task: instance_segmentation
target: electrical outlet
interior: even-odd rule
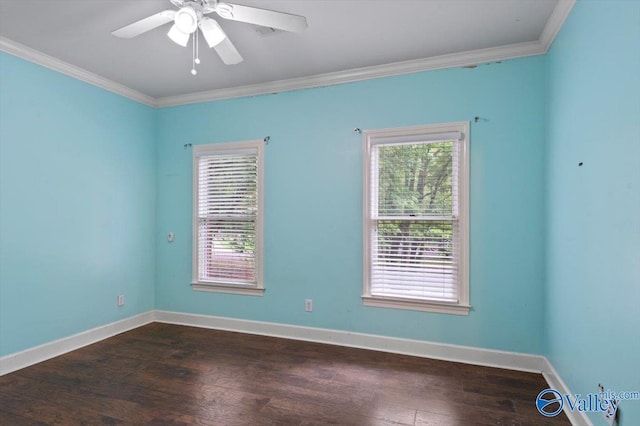
[[[305,311],[308,312],[312,312],[313,308],[313,304],[312,299],[306,299],[305,302]]]
[[[125,296],[123,295],[119,295],[117,299],[117,305],[119,306],[123,306],[125,303]]]

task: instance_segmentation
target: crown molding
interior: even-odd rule
[[[354,69],[290,79],[234,87],[159,98],[152,97],[88,71],[3,37],[0,37],[0,50],[59,72],[149,106],[158,108],[259,95],[348,83],[365,80],[448,68],[468,66],[491,62],[545,54],[550,47],[577,0],[559,0],[546,24],[538,41],[534,41],[450,54],[427,58]]]
[[[219,100],[276,93],[286,91],[305,89],[324,86],[341,84],[370,79],[448,68],[465,66],[537,55],[546,54],[577,0],[559,0],[547,22],[538,41],[528,42],[463,52],[427,58],[362,68],[291,79],[235,87],[160,98],[156,99],[156,107],[166,107]]]
[[[559,32],[568,16],[575,4],[577,0],[559,0],[550,17],[547,22],[539,39],[540,43],[545,46],[544,53],[546,53],[551,46],[555,38]]]
[[[347,83],[364,80],[447,68],[460,67],[485,63],[546,54],[577,0],[559,0],[537,41],[513,44],[485,49],[472,50],[464,52],[427,58],[335,72],[304,77],[248,85],[175,96],[169,96],[156,99],[156,106],[160,108],[227,99],[270,94],[274,93]]]
[[[156,106],[156,99],[121,84],[112,81],[106,78],[48,55],[4,37],[0,37],[0,50],[7,53],[66,75],[122,96],[152,107]]]
[[[448,68],[475,65],[484,63],[537,55],[545,53],[546,47],[538,41],[533,41],[491,48],[481,49],[421,59],[393,63],[297,78],[228,88],[160,98],[156,99],[156,107],[165,107],[242,97],[252,96],[341,84],[365,80],[427,71]]]

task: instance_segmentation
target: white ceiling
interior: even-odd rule
[[[236,0],[231,2],[306,16],[309,28],[303,33],[278,32],[268,36],[260,35],[251,24],[217,19],[244,58],[244,62],[230,66],[224,65],[215,52],[202,43],[197,76],[191,76],[192,49],[178,46],[167,37],[168,24],[132,39],[119,39],[110,34],[114,30],[162,10],[176,8],[167,0],[0,0],[0,33],[3,49],[12,53],[24,46],[45,54],[156,99],[181,96],[199,92],[223,91],[238,87],[322,75],[404,62],[427,60],[453,54],[472,53],[486,48],[488,53],[478,58],[491,60],[491,49],[507,46],[518,56],[545,52],[548,45],[540,47],[544,38],[549,39],[549,26],[556,32],[568,12],[565,0]]]

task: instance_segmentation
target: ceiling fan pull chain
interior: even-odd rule
[[[195,64],[200,64],[199,53],[199,28],[196,28],[196,30],[194,34],[195,40]]]
[[[193,35],[192,52],[192,67],[191,74],[195,76],[197,73],[197,72],[195,68],[196,62],[196,36],[195,38],[196,33],[194,31]]]

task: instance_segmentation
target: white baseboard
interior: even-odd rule
[[[150,323],[157,322],[238,332],[373,350],[478,365],[537,373],[541,373],[551,388],[555,389],[564,394],[571,392],[552,365],[544,356],[408,339],[328,329],[195,314],[153,310],[60,339],[0,358],[0,376],[4,375]],[[594,426],[585,413],[572,411],[565,408],[565,412],[573,426]]]
[[[546,357],[538,355],[494,350],[481,348],[423,341],[335,330],[221,317],[164,311],[157,310],[155,314],[155,321],[165,323],[238,332],[344,346],[381,351],[456,362],[537,373],[541,373],[550,387],[566,394],[571,392]],[[565,405],[565,413],[573,426],[594,426],[585,413],[571,411]]]
[[[416,340],[336,330],[222,317],[154,310],[147,312],[15,353],[0,358],[0,376],[55,357],[155,321],[165,323],[239,332],[305,341],[329,344],[457,362],[523,371],[557,375],[544,356]]]
[[[568,387],[564,382],[551,363],[545,358],[546,365],[542,372],[543,376],[549,385],[549,388],[557,390],[562,394],[572,394]],[[575,411],[570,410],[565,403],[564,407],[564,411],[573,426],[593,426],[593,424],[585,412]]]
[[[547,364],[546,360],[543,356],[470,347],[368,334],[328,329],[220,317],[164,311],[156,311],[156,321],[166,323],[239,332],[305,341],[359,348],[450,361],[530,372],[541,373]]]
[[[4,375],[29,366],[55,357],[130,330],[154,321],[155,311],[149,311],[144,313],[98,327],[63,338],[8,355],[0,358],[0,376]]]

